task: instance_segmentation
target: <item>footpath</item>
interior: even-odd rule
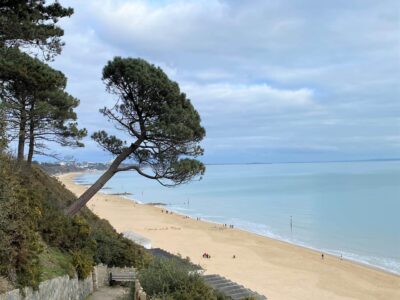
[[[128,298],[123,297],[128,294],[129,290],[130,289],[119,286],[112,287],[108,286],[103,286],[96,291],[85,300],[124,300]]]

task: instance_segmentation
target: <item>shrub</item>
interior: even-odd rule
[[[109,266],[121,267],[130,266],[134,266],[139,269],[141,269],[149,264],[151,258],[144,248],[123,237],[122,235],[117,233],[107,220],[100,219],[87,210],[85,210],[82,213],[88,216],[85,217],[92,226],[92,231],[91,236],[96,242],[96,247],[94,259],[97,263],[103,263]]]
[[[93,259],[91,253],[88,252],[83,250],[77,250],[72,252],[71,251],[72,257],[72,262],[74,267],[77,272],[78,276],[79,279],[83,279],[89,276],[90,272],[92,271],[93,263]]]
[[[41,277],[46,278],[47,274],[59,274],[62,267],[66,274],[71,274],[71,265],[73,265],[80,278],[87,277],[95,263],[103,263],[109,266],[133,266],[137,268],[142,268],[148,264],[150,257],[143,247],[137,245],[117,233],[108,222],[99,218],[87,209],[83,209],[80,214],[72,218],[64,216],[63,209],[76,199],[74,195],[63,187],[57,180],[48,176],[36,166],[29,167],[22,164],[18,164],[10,157],[0,154],[0,274],[19,287],[28,286],[38,287]],[[42,254],[42,260],[38,259],[44,244],[57,251],[57,255],[63,255],[71,264],[47,263],[42,261],[48,256]],[[46,272],[46,276],[41,276],[42,271]],[[58,270],[52,271],[52,266]],[[64,260],[59,258],[59,262]]]
[[[39,255],[42,250],[40,242],[40,236],[37,231],[38,226],[37,221],[41,214],[41,207],[38,195],[34,189],[27,185],[23,178],[12,175],[19,170],[16,166],[5,157],[1,155],[0,160],[0,274],[7,278],[18,287],[22,287],[28,285],[37,288],[40,281],[40,268]]]
[[[150,297],[155,298],[181,300],[185,300],[194,299],[203,300],[228,299],[221,295],[217,295],[211,288],[207,286],[202,278],[197,274],[189,273],[189,269],[183,265],[178,261],[174,259],[157,258],[150,264],[148,268],[141,271],[139,275],[139,279],[144,290]]]

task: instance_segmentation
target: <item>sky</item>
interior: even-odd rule
[[[115,96],[108,94],[101,79],[102,67],[115,56],[142,58],[162,68],[172,80],[176,80],[199,112],[208,135],[201,144],[205,148],[204,163],[293,162],[400,158],[400,3],[396,0],[371,1],[367,0],[308,1],[260,0],[245,1],[233,0],[140,1],[134,0],[60,0],[61,4],[73,7],[75,11],[73,17],[59,22],[65,31],[64,40],[66,44],[61,55],[56,58],[52,66],[64,72],[69,79],[67,91],[82,101],[78,109],[79,124],[91,133],[98,130],[111,130],[112,126],[97,110],[115,103]],[[107,161],[112,158],[87,137],[84,149],[53,148],[63,155],[72,155],[80,161]]]

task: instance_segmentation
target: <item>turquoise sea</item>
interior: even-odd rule
[[[129,192],[133,194],[131,198],[144,203],[153,202],[161,202],[167,204],[169,210],[215,222],[231,224],[248,231],[340,256],[344,258],[371,265],[400,274],[400,161],[381,162],[306,163],[236,165],[208,165],[206,173],[202,180],[174,188],[166,188],[151,180],[142,177],[133,172],[120,173],[110,180],[102,191],[106,193]],[[84,184],[93,183],[101,173],[92,173],[82,175],[76,178],[77,183]]]

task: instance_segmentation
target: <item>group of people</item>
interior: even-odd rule
[[[205,258],[210,259],[211,257],[208,253],[204,252],[206,253],[203,253],[202,257]],[[232,259],[236,259],[236,255],[234,255],[233,254]]]
[[[174,213],[167,211],[169,210],[165,210],[165,213],[168,214],[172,214]],[[161,212],[164,213],[164,211],[162,208]]]
[[[230,228],[234,228],[234,225],[229,225],[229,229]],[[223,224],[223,226],[227,228],[228,226],[227,224]]]

